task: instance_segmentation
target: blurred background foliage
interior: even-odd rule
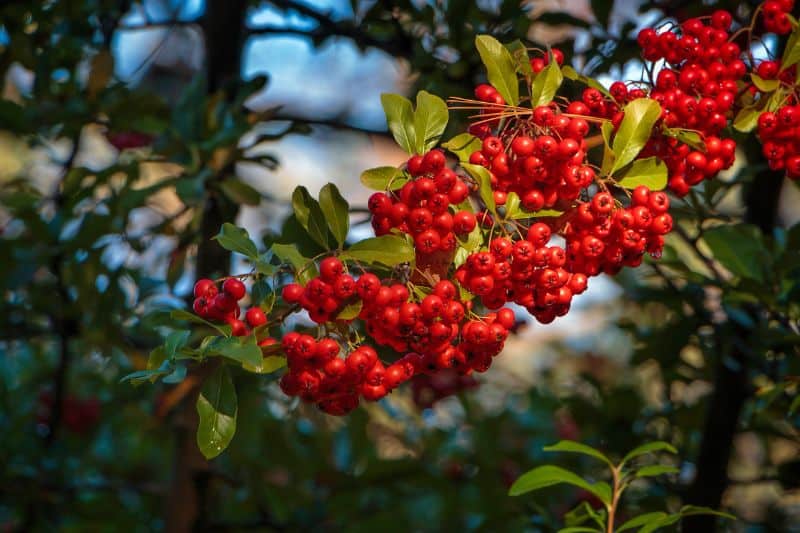
[[[194,278],[235,272],[238,262],[210,240],[224,221],[236,221],[267,240],[292,237],[292,227],[282,227],[289,192],[297,182],[314,191],[327,181],[335,181],[354,206],[365,206],[367,194],[356,179],[361,169],[404,160],[387,136],[378,94],[426,89],[441,96],[468,95],[484,74],[472,42],[476,33],[490,33],[505,43],[519,38],[533,47],[559,46],[579,70],[602,79],[642,79],[635,31],[725,7],[747,21],[755,4],[746,2],[532,1],[367,2],[272,0],[103,0],[30,2],[10,0],[0,6],[0,288],[0,530],[11,531],[219,530],[308,531],[555,531],[588,496],[567,488],[517,499],[505,496],[511,481],[536,464],[555,461],[591,476],[594,464],[542,453],[542,447],[561,438],[581,440],[617,456],[646,440],[667,439],[681,451],[680,474],[636,485],[626,497],[626,514],[690,503],[730,509],[741,520],[717,525],[707,517],[685,524],[684,531],[800,531],[797,328],[800,251],[798,188],[768,170],[754,142],[741,137],[737,168],[675,206],[679,224],[662,259],[612,279],[598,278],[568,316],[551,325],[523,324],[494,369],[474,382],[419,382],[342,420],[328,417],[282,397],[273,377],[235,375],[240,402],[239,433],[227,452],[209,465],[199,455],[194,441],[196,373],[173,376],[170,384],[136,388],[118,382],[122,375],[145,366],[148,351],[162,340],[151,318],[162,309],[183,306]],[[363,211],[353,213],[354,238],[368,234]],[[766,40],[760,53],[774,51],[781,43]],[[453,115],[453,132],[465,117]]]

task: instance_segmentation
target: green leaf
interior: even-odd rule
[[[362,184],[371,189],[380,191],[391,190],[395,190],[401,188],[408,180],[401,169],[394,167],[386,166],[369,169],[361,173],[360,180]]]
[[[474,41],[482,61],[487,70],[487,76],[490,84],[496,88],[507,104],[516,106],[519,101],[519,87],[516,72],[516,63],[510,52],[496,39],[488,35],[478,35]]]
[[[482,145],[482,141],[478,138],[468,133],[462,133],[452,138],[448,141],[442,144],[442,147],[446,149],[458,157],[460,162],[468,162],[471,154],[481,149]]]
[[[649,465],[641,468],[636,471],[635,475],[640,478],[643,477],[653,477],[666,474],[676,474],[680,472],[680,470],[674,466],[662,465]]]
[[[414,249],[405,238],[395,235],[385,235],[378,237],[365,239],[356,243],[340,255],[340,259],[346,259],[368,263],[380,263],[387,266],[392,267],[402,263],[414,263],[415,255]]]
[[[763,237],[760,231],[756,226],[747,224],[738,224],[736,225],[727,225],[710,228],[703,235],[703,239],[711,250],[715,259],[734,275],[755,280],[760,282],[764,280],[766,267],[765,262],[770,256],[763,241]]]
[[[175,356],[176,352],[186,344],[190,335],[190,331],[186,330],[184,331],[176,331],[169,334],[165,340],[164,349],[164,354],[166,359],[171,359]]]
[[[531,491],[558,484],[565,483],[580,487],[590,492],[599,498],[603,502],[607,504],[611,501],[611,490],[607,483],[600,482],[594,483],[590,483],[573,473],[557,466],[549,465],[544,466],[537,467],[523,475],[514,482],[509,490],[509,496],[517,496]]]
[[[240,363],[255,366],[260,365],[262,358],[262,353],[260,348],[257,344],[253,335],[242,337],[217,337],[212,340],[206,348],[206,355],[219,355]]]
[[[575,526],[571,527],[563,528],[558,530],[558,533],[599,533],[597,532],[603,533],[598,528],[594,528],[582,526]]]
[[[655,156],[636,160],[622,172],[617,179],[619,185],[627,189],[634,189],[640,185],[645,185],[651,190],[655,191],[665,189],[668,179],[668,172],[666,164],[661,160]]]
[[[620,533],[627,530],[632,529],[646,525],[651,522],[663,519],[668,515],[663,512],[659,511],[643,514],[635,517],[625,522],[616,529],[616,533]]]
[[[328,230],[324,215],[321,209],[319,202],[313,198],[304,186],[299,186],[295,188],[292,197],[292,204],[295,216],[300,224],[306,231],[313,240],[325,249],[328,249]]]
[[[336,320],[342,320],[346,321],[355,319],[361,311],[363,306],[363,302],[360,298],[353,303],[347,305],[340,311],[336,317]]]
[[[168,359],[167,352],[164,345],[154,348],[149,354],[148,359],[146,367],[147,370],[155,370],[161,367],[164,362]]]
[[[493,192],[491,184],[491,177],[488,170],[484,166],[467,163],[461,163],[461,165],[478,183],[480,196],[486,206],[492,213],[496,214],[496,206]]]
[[[553,452],[563,452],[576,453],[593,457],[604,462],[610,466],[614,466],[610,459],[601,452],[587,445],[578,442],[567,440],[562,440],[555,444],[543,448],[544,451]]]
[[[580,74],[572,67],[568,65],[561,66],[561,71],[564,77],[574,81],[578,81],[586,85],[599,91],[607,97],[613,100],[613,97],[608,90],[599,81],[584,75]]]
[[[402,148],[409,154],[414,154],[417,145],[416,138],[416,133],[414,127],[414,117],[411,101],[404,97],[396,94],[384,93],[381,96],[381,101],[384,111],[389,129],[398,145]]]
[[[795,397],[791,403],[788,411],[788,415],[792,416],[793,415],[800,409],[800,395],[799,395]]]
[[[200,450],[206,459],[214,458],[222,452],[230,443],[235,433],[238,410],[238,405],[236,392],[227,367],[221,366],[212,373],[204,382],[199,395],[196,406],[199,417],[199,423],[197,433],[197,443]]]
[[[646,454],[661,451],[665,451],[673,454],[677,454],[677,450],[669,443],[662,441],[656,441],[644,444],[633,449],[624,456],[621,465],[636,457]]]
[[[800,26],[795,26],[787,41],[786,47],[785,47],[781,62],[781,71],[785,70],[789,68],[800,61]]]
[[[627,165],[634,160],[650,138],[653,128],[661,113],[661,108],[657,101],[647,98],[640,98],[632,101],[623,108],[624,117],[613,140],[612,149],[616,158],[610,172],[613,173]]]
[[[342,196],[335,184],[327,183],[321,190],[319,194],[319,205],[324,215],[330,230],[340,247],[344,244],[349,231],[349,204]]]
[[[564,77],[560,67],[552,56],[549,62],[542,71],[535,75],[531,89],[531,104],[532,108],[549,104],[553,99],[555,95],[562,83]]]
[[[181,309],[175,309],[170,312],[171,318],[175,320],[183,320],[197,324],[201,324],[214,329],[224,335],[229,335],[229,332],[218,325],[212,323],[188,311]]]
[[[248,184],[238,179],[227,179],[221,182],[220,187],[225,196],[235,203],[253,206],[259,206],[261,199],[261,194],[254,188]]]
[[[559,217],[564,213],[562,211],[551,209],[544,209],[534,212],[525,210],[520,207],[510,218],[515,220],[524,219],[538,218]]]
[[[477,225],[467,236],[465,240],[457,236],[457,239],[460,245],[456,251],[454,259],[454,264],[457,267],[464,263],[468,255],[478,250],[482,245],[484,241],[484,237],[480,225]]]
[[[414,112],[414,128],[416,139],[416,152],[420,154],[426,153],[437,145],[447,125],[449,116],[447,106],[444,100],[432,94],[425,91],[419,91],[416,97],[416,108]]]
[[[318,272],[316,266],[311,260],[302,255],[294,244],[275,243],[271,246],[271,250],[282,262],[290,264],[298,274],[297,282],[303,285],[310,279],[316,276]]]
[[[737,517],[729,513],[724,512],[707,507],[687,505],[682,507],[679,512],[681,516],[705,515],[707,514],[721,517],[732,520],[737,520]]]
[[[518,39],[506,44],[505,46],[509,51],[514,59],[517,71],[524,76],[529,76],[533,74],[530,64],[530,59],[528,54],[526,45],[520,40]]]
[[[601,172],[604,174],[609,174],[614,163],[615,156],[611,146],[611,137],[613,133],[613,126],[611,122],[603,122],[601,126],[601,135],[604,142],[603,157],[601,165]]]
[[[752,107],[746,107],[739,111],[733,121],[733,127],[738,131],[745,133],[751,132],[756,128],[761,111],[759,109]]]
[[[506,202],[503,206],[505,213],[505,218],[513,218],[513,215],[519,212],[520,206],[520,199],[517,193],[512,191],[507,194]]]
[[[258,256],[258,252],[255,243],[249,237],[247,230],[236,226],[230,223],[224,223],[219,232],[214,238],[221,246],[227,250],[244,255],[251,259],[256,260]]]
[[[759,90],[765,93],[774,92],[779,86],[781,82],[777,79],[773,79],[769,80],[762,78],[754,73],[749,74],[753,83]]]
[[[269,374],[287,366],[287,361],[285,357],[280,356],[270,355],[271,356],[262,357],[261,362],[257,365],[252,365],[248,363],[242,365],[243,369],[252,373],[265,374]]]
[[[674,513],[655,520],[651,521],[639,529],[638,533],[650,533],[659,529],[673,524],[678,522],[681,518],[680,514]]]
[[[701,135],[697,131],[680,128],[672,128],[664,127],[662,129],[662,133],[667,136],[672,137],[688,145],[697,150],[704,151],[706,150],[705,144]]]

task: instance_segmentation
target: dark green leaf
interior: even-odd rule
[[[519,86],[516,71],[516,63],[509,50],[493,37],[486,35],[478,35],[474,41],[482,61],[486,68],[489,82],[496,88],[507,104],[512,105],[517,105],[519,101]]]
[[[303,186],[299,186],[295,188],[292,197],[292,204],[295,216],[300,224],[306,231],[313,240],[325,249],[328,249],[328,228],[325,220],[325,216],[322,211],[319,202],[311,196],[307,189]]]
[[[328,183],[321,190],[319,194],[319,203],[328,225],[339,246],[343,245],[348,234],[349,228],[349,207],[348,202],[344,199],[335,185]]]
[[[612,149],[614,153],[615,159],[610,172],[613,173],[632,162],[650,138],[653,128],[661,113],[661,107],[655,100],[647,98],[640,98],[632,101],[623,107],[624,117],[613,140]]]
[[[448,123],[448,111],[446,103],[439,97],[425,91],[421,91],[417,94],[416,101],[416,108],[414,112],[414,128],[416,139],[416,152],[422,154],[427,152],[437,145]]]
[[[238,410],[238,405],[236,392],[227,367],[221,366],[212,373],[204,382],[199,395],[196,406],[199,417],[199,423],[197,433],[197,443],[200,450],[206,459],[210,459],[220,454],[230,443],[235,433]]]
[[[703,233],[703,239],[711,250],[715,259],[734,275],[759,281],[763,281],[765,272],[765,261],[770,257],[763,242],[763,237],[757,226],[746,224],[715,226]]]
[[[183,320],[197,324],[201,324],[216,330],[223,335],[228,335],[227,331],[219,326],[208,321],[188,311],[180,309],[175,309],[170,312],[171,319],[179,320]]]
[[[381,101],[386,117],[388,127],[398,145],[402,148],[409,154],[414,154],[417,145],[416,134],[414,128],[414,116],[411,102],[407,98],[395,94],[385,93],[381,95]]]
[[[213,238],[224,248],[230,251],[242,254],[251,259],[256,260],[258,256],[258,252],[255,243],[250,239],[247,231],[243,228],[238,227],[230,223],[224,223],[219,233]]]
[[[206,355],[219,355],[243,364],[248,364],[252,366],[257,366],[262,361],[262,353],[253,336],[249,335],[244,337],[216,337],[206,348]]]
[[[298,274],[297,282],[304,285],[308,280],[317,275],[317,267],[307,258],[302,255],[294,244],[288,244],[274,243],[271,247],[272,252],[283,262],[292,265]]]

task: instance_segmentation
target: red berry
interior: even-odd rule
[[[253,307],[248,309],[245,315],[246,320],[250,327],[255,328],[262,325],[266,324],[267,318],[263,310],[257,307]]]
[[[227,278],[224,283],[222,288],[224,292],[232,297],[237,301],[242,299],[246,294],[246,288],[243,282],[238,279],[234,278]]]

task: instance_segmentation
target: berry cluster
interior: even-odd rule
[[[446,159],[442,150],[434,149],[422,156],[417,155],[408,160],[407,169],[412,179],[403,185],[398,192],[375,193],[369,198],[368,207],[373,216],[372,223],[376,236],[385,235],[395,228],[404,233],[411,235],[418,255],[430,255],[439,251],[452,253],[458,245],[456,235],[469,233],[476,225],[475,217],[471,212],[460,210],[453,214],[450,208],[465,201],[470,193],[469,186],[452,170],[446,167]]]
[[[509,301],[525,307],[541,323],[550,323],[558,316],[563,316],[569,309],[573,295],[582,293],[587,285],[586,276],[580,273],[572,273],[566,269],[567,257],[565,250],[559,246],[547,246],[551,236],[551,229],[545,224],[540,222],[532,225],[527,232],[526,238],[513,242],[509,237],[496,237],[489,242],[489,250],[471,254],[465,263],[456,270],[455,277],[466,288],[480,297],[483,305],[490,309],[497,309]]]
[[[661,104],[664,125],[671,128],[691,129],[700,133],[705,143],[705,150],[694,149],[676,139],[662,135],[654,135],[642,153],[642,157],[655,155],[665,162],[669,171],[669,187],[680,196],[687,194],[690,187],[713,177],[733,164],[736,145],[734,140],[720,137],[721,131],[727,126],[736,97],[739,82],[747,72],[747,67],[740,58],[741,50],[737,44],[729,41],[729,30],[732,20],[730,13],[721,10],[716,12],[705,22],[698,18],[690,19],[681,24],[678,32],[671,31],[658,34],[651,28],[642,29],[637,38],[644,58],[650,61],[665,60],[666,65],[658,74],[649,96]]]
[[[338,319],[338,315],[345,306],[353,301],[356,294],[356,280],[349,274],[344,272],[344,265],[340,260],[334,257],[328,257],[320,261],[319,268],[320,276],[312,279],[304,287],[296,283],[286,285],[281,292],[285,301],[290,304],[298,304],[308,312],[310,319],[318,324],[322,324]]]
[[[731,34],[732,15],[720,10],[707,17],[691,19],[668,31],[642,30],[637,37],[645,61],[664,63],[654,80],[634,86],[615,81],[607,92],[589,86],[575,102],[561,99],[529,109],[509,105],[493,85],[477,85],[472,106],[479,111],[468,130],[482,142],[467,160],[488,172],[463,164],[481,185],[449,168],[444,152],[438,148],[409,158],[402,172],[403,185],[372,194],[368,206],[375,235],[405,234],[416,250],[416,265],[401,265],[380,276],[359,266],[358,274],[333,255],[318,261],[319,275],[303,283],[287,283],[280,293],[288,313],[304,310],[316,325],[316,335],[299,331],[287,332],[280,341],[256,331],[265,354],[284,352],[289,370],[280,381],[283,392],[315,404],[326,413],[342,415],[357,407],[362,399],[374,402],[413,378],[415,398],[426,404],[475,383],[473,373],[487,371],[515,324],[515,313],[504,305],[513,303],[523,307],[542,324],[568,313],[574,296],[586,290],[589,277],[640,265],[646,252],[658,258],[673,224],[667,193],[642,186],[625,188],[617,175],[589,160],[589,151],[610,134],[617,135],[628,104],[645,97],[659,102],[662,112],[637,158],[653,157],[667,165],[669,188],[679,196],[733,164],[737,143],[722,135],[742,102],[770,103],[743,79],[749,71]],[[796,67],[784,69],[775,61],[762,61],[757,68],[758,76],[795,90],[779,103],[780,109],[760,114],[757,130],[771,167],[800,179],[800,104],[796,95]],[[250,308],[241,321],[239,303],[247,292],[241,280],[228,277],[219,289],[212,280],[200,280],[195,287],[194,311],[203,318],[229,323],[235,335],[245,335],[268,321],[259,307]],[[793,1],[769,0],[761,9],[765,26],[783,34]],[[564,62],[563,53],[556,49],[529,60],[534,75]]]
[[[246,296],[246,288],[243,282],[236,278],[226,278],[222,285],[222,291],[219,290],[216,283],[209,279],[201,279],[196,282],[193,293],[195,297],[193,304],[193,310],[199,316],[205,319],[227,323],[232,329],[232,336],[245,336],[250,334],[250,329],[266,324],[267,320],[265,313],[259,307],[251,307],[246,311],[245,316],[246,323],[240,319],[241,311],[238,302]]]
[[[666,194],[660,191],[650,191],[646,186],[639,186],[633,191],[630,208],[616,208],[613,197],[608,193],[599,193],[589,202],[579,205],[575,216],[565,231],[568,267],[575,272],[582,272],[591,277],[599,273],[616,274],[625,266],[635,267],[640,265],[645,251],[658,258],[664,246],[664,235],[672,230],[672,217],[668,214],[669,200]]]
[[[760,115],[758,121],[758,136],[763,143],[762,150],[763,154],[767,159],[772,170],[785,170],[788,177],[794,180],[800,179],[800,105],[785,105],[776,112],[765,112]]]
[[[775,33],[781,35],[788,34],[792,29],[792,24],[790,19],[787,15],[791,14],[794,7],[794,0],[769,0],[762,5],[763,21],[764,29],[768,32]]]
[[[575,201],[582,189],[594,182],[595,172],[587,163],[585,138],[590,130],[589,123],[581,117],[570,118],[559,112],[556,107],[540,106],[533,110],[531,120],[519,124],[519,129],[507,137],[488,136],[483,139],[481,150],[473,153],[469,159],[470,163],[484,166],[491,171],[493,188],[496,205],[504,205],[508,192],[516,192],[525,210],[536,211],[546,207],[553,207],[558,201]]]

